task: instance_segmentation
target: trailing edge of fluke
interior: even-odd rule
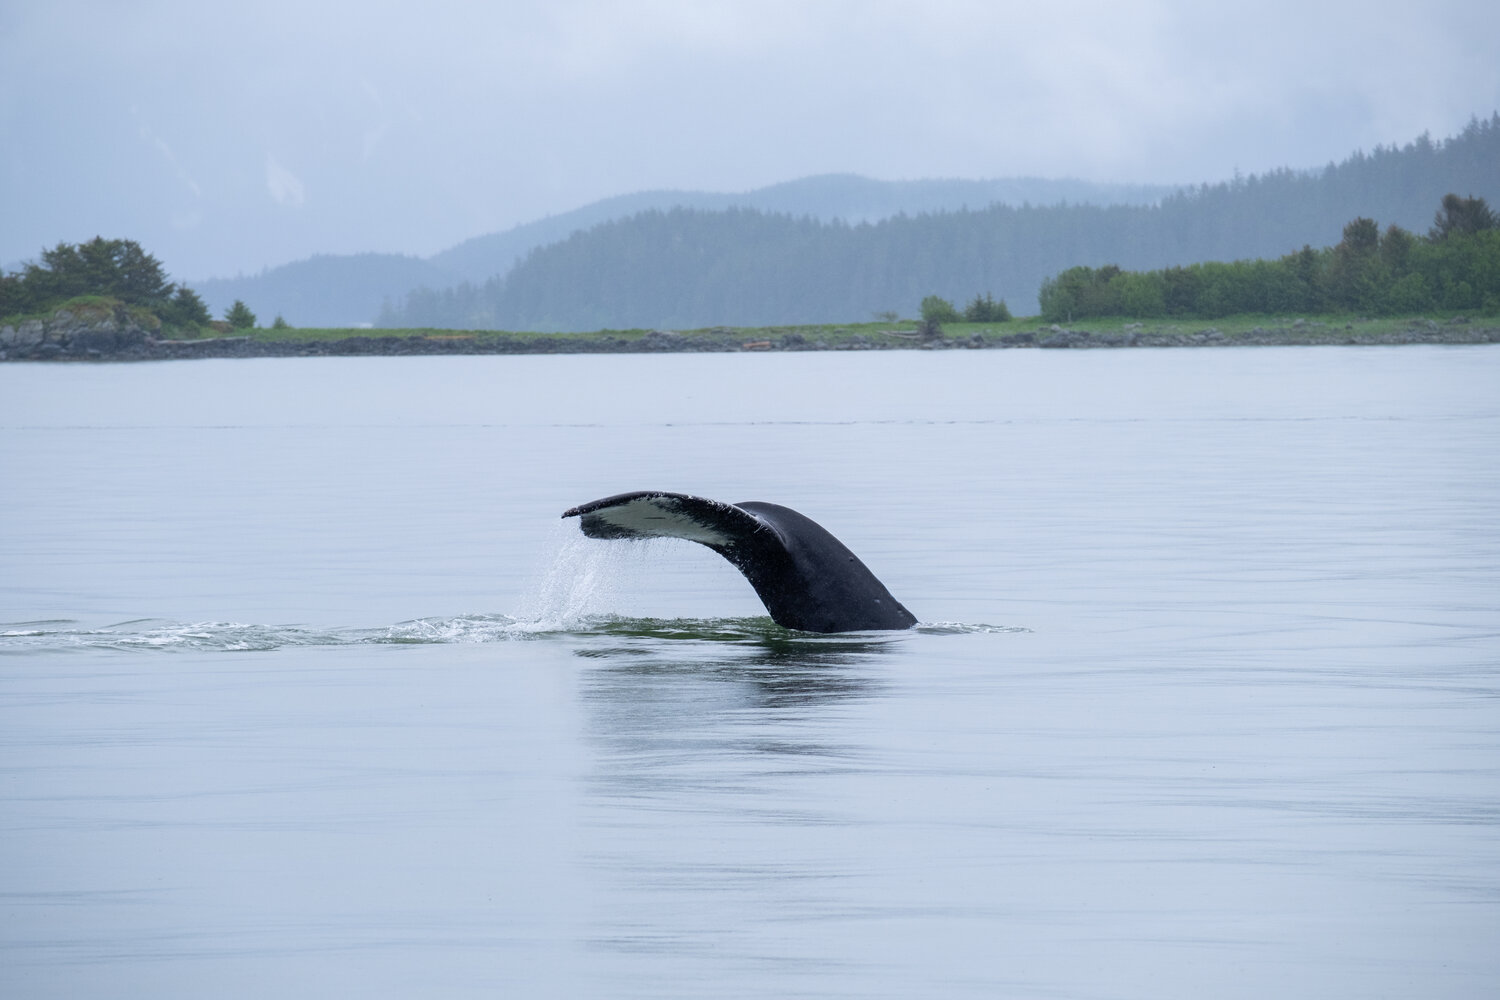
[[[682,538],[703,544],[723,556],[746,576],[775,622],[787,628],[824,633],[911,628],[917,620],[846,546],[815,522],[790,508],[756,501],[733,504],[682,494],[658,491],[637,491],[603,498],[567,510],[562,517],[579,517],[583,534],[600,539]]]

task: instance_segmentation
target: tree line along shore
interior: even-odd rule
[[[934,294],[920,301],[921,320],[903,320],[890,311],[873,323],[547,333],[420,329],[296,329],[279,316],[265,328],[246,304],[237,300],[217,322],[191,287],[169,281],[159,262],[131,240],[97,238],[81,245],[60,244],[16,274],[0,274],[0,360],[145,360],[199,357],[252,357],[357,354],[649,353],[695,351],[861,350],[1440,343],[1494,343],[1500,315],[1500,219],[1482,199],[1448,194],[1425,236],[1358,217],[1346,226],[1340,243],[1317,252],[1308,247],[1278,259],[1196,264],[1153,271],[1074,267],[1042,283],[1040,318],[1016,320],[1004,301],[979,293],[962,309]]]

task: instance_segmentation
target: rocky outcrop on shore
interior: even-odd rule
[[[122,308],[89,308],[58,311],[48,318],[35,318],[0,326],[0,360],[38,360],[91,358],[112,359],[140,349],[153,338],[155,332],[141,318]]]
[[[399,336],[354,335],[324,340],[265,340],[243,335],[188,339],[163,337],[121,308],[113,311],[60,311],[48,319],[34,319],[0,327],[0,360],[107,361],[323,356],[384,356],[517,354],[736,352],[768,351],[1005,349],[1009,348],[1080,349],[1163,347],[1500,343],[1500,325],[1457,318],[1446,321],[1415,319],[1398,330],[1372,331],[1305,320],[1229,334],[1210,326],[1195,329],[1128,324],[1121,330],[1093,331],[1056,325],[1016,331],[982,331],[962,337],[897,330],[847,335],[833,334],[824,339],[804,331],[714,329],[690,332],[656,331],[631,337],[605,333],[586,336],[446,334]]]

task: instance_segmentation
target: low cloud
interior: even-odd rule
[[[305,188],[302,180],[277,161],[274,156],[268,153],[266,159],[266,185],[271,198],[278,204],[293,207],[300,207],[306,201]]]

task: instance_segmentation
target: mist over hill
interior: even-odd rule
[[[1076,265],[1153,269],[1202,261],[1278,257],[1306,245],[1325,246],[1338,242],[1344,224],[1359,216],[1425,233],[1444,194],[1451,192],[1500,200],[1500,113],[1441,143],[1423,136],[1402,147],[1379,147],[1316,171],[1281,170],[1171,193],[1157,201],[1116,204],[1005,204],[894,215],[855,223],[750,207],[656,207],[607,221],[535,250],[504,276],[443,290],[419,289],[381,315],[380,325],[566,331],[608,328],[738,326],[861,321],[886,310],[912,315],[922,296],[936,293],[961,304],[985,291],[1006,300],[1017,313],[1035,313],[1040,282]]]
[[[1037,179],[880,181],[848,174],[804,178],[742,193],[660,190],[616,196],[500,232],[474,237],[427,258],[391,254],[319,255],[249,275],[190,282],[217,316],[240,299],[266,320],[278,314],[298,326],[353,326],[374,321],[384,306],[400,306],[413,290],[480,284],[503,275],[536,248],[565,240],[575,232],[647,211],[680,207],[711,211],[745,208],[828,221],[869,222],[900,214],[1023,203],[1153,204],[1175,189],[1153,185],[1100,184],[1082,181]]]
[[[420,257],[392,254],[368,253],[352,255],[321,255],[265,270],[256,275],[191,282],[215,317],[223,314],[236,299],[245,302],[265,324],[278,315],[300,327],[353,327],[372,322],[382,303],[402,297],[415,288],[452,285],[462,280],[459,275]]]

